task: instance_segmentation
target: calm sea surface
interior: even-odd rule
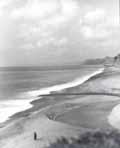
[[[41,70],[37,69],[31,70],[30,69],[28,70],[20,68],[12,69],[1,69],[0,72],[0,100],[17,99],[19,99],[15,97],[19,97],[18,93],[19,94],[29,91],[36,90],[38,90],[42,88],[52,86],[58,84],[62,84],[73,80],[80,77],[88,74],[96,70],[96,68],[83,68],[83,67],[79,69],[75,69],[71,70],[72,69],[66,70]],[[22,97],[21,99],[26,99]]]

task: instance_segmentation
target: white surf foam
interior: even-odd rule
[[[53,86],[45,88],[39,89],[41,90],[36,90],[28,92],[23,95],[25,99],[26,98],[30,98],[25,100],[20,99],[18,100],[13,100],[1,101],[0,104],[0,123],[1,123],[9,119],[9,117],[18,112],[23,111],[32,107],[32,104],[30,104],[31,101],[36,100],[37,100],[39,95],[42,95],[49,94],[54,91],[60,91],[65,89],[74,87],[82,84],[86,81],[98,74],[102,73],[104,70],[104,68],[101,68],[96,71],[92,73],[77,79],[76,79],[73,81],[63,84]]]
[[[100,69],[96,71],[91,74],[89,74],[85,76],[75,79],[75,80],[64,84],[56,85],[46,88],[43,88],[39,90],[36,90],[28,92],[28,95],[32,97],[35,97],[40,95],[49,94],[54,91],[60,91],[65,89],[74,87],[82,84],[94,76],[103,72],[104,70],[104,68],[100,68]]]
[[[1,123],[9,119],[9,117],[18,112],[23,111],[32,107],[32,106],[29,102],[33,101],[31,100],[27,101],[29,100],[8,100],[6,101],[1,101],[0,104],[0,123]]]

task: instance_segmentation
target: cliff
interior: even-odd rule
[[[85,65],[98,65],[111,66],[120,67],[120,54],[116,55],[118,56],[112,57],[107,57],[100,59],[89,59],[84,62]]]

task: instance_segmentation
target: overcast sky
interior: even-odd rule
[[[120,34],[119,19],[118,0],[0,0],[0,66],[30,66],[37,65],[35,66],[55,65],[74,64],[79,62],[88,58],[92,58],[103,57],[107,55],[112,56],[120,52]]]

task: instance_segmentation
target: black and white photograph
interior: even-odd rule
[[[120,0],[0,0],[0,148],[120,148]]]

